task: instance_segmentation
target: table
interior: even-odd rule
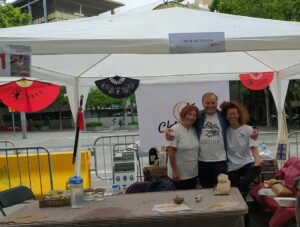
[[[248,210],[247,206],[237,188],[231,188],[231,194],[226,196],[214,196],[212,189],[200,189],[181,191],[155,192],[147,193],[138,193],[106,197],[103,201],[90,201],[85,203],[83,208],[79,209],[73,209],[69,207],[43,208],[38,208],[38,201],[33,201],[29,203],[25,209],[23,208],[8,216],[0,220],[0,224],[5,226],[12,222],[9,226],[94,226],[98,224],[105,226],[156,226],[177,226],[181,227],[192,226],[219,226],[244,227],[243,216]],[[169,213],[159,213],[152,210],[154,204],[170,203],[177,194],[185,198],[184,203],[192,210]],[[237,205],[233,207],[220,209],[212,209],[211,205],[217,202],[237,202]],[[203,196],[203,201],[197,204],[194,197],[200,194]]]

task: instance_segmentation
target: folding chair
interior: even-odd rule
[[[23,186],[19,186],[17,187],[11,188],[7,190],[3,191],[0,192],[0,210],[3,215],[6,216],[6,214],[3,209],[14,205],[19,204],[27,200],[30,200],[35,199],[32,191],[30,188]]]

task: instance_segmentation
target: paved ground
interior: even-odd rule
[[[74,139],[75,135],[75,131],[71,130],[69,131],[57,131],[37,132],[39,131],[33,132],[27,132],[27,137],[25,140],[21,132],[16,132],[15,136],[12,132],[0,132],[0,140],[6,140],[13,141],[18,147],[23,146],[43,146],[50,150],[68,150],[73,149]],[[139,131],[129,130],[119,130],[117,131],[107,130],[96,132],[82,132],[80,137],[81,139],[82,147],[88,147],[92,145],[95,140],[99,137],[104,136],[116,135],[137,134]],[[277,135],[277,131],[271,130],[266,130],[262,128],[259,132],[260,132],[259,139],[260,142],[264,141],[271,144],[276,142]]]
[[[15,136],[12,132],[0,132],[0,140],[7,140],[11,141],[15,143],[17,147],[30,146],[42,146],[46,148],[51,151],[52,149],[57,151],[62,150],[73,150],[75,134],[75,131],[71,130],[72,131],[53,131],[41,132],[35,131],[37,132],[27,132],[27,137],[25,140],[21,132],[16,132]],[[97,138],[103,136],[118,135],[135,134],[139,132],[137,131],[121,130],[117,131],[107,130],[96,132],[82,132],[80,136],[81,142],[81,147],[86,148],[93,145],[93,143]]]

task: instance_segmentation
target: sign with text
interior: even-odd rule
[[[0,46],[0,77],[30,77],[31,59],[31,49],[29,46],[9,45],[3,45],[5,46]]]
[[[191,53],[214,52],[224,52],[225,50],[225,33],[223,32],[210,32],[206,33],[170,33],[169,36],[169,40],[170,52],[173,53]]]
[[[179,112],[186,103],[195,104],[201,111],[202,107],[202,95],[207,92],[214,92],[218,97],[219,103],[226,100],[229,100],[229,82],[226,81],[216,82],[191,83],[175,84],[140,84],[140,85],[136,92],[136,97],[138,112],[139,129],[141,146],[142,151],[148,152],[151,147],[157,147],[159,150],[161,145],[162,146],[166,144],[164,133],[166,128],[170,127],[178,121],[179,117]]]

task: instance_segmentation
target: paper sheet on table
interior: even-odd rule
[[[262,195],[275,196],[275,193],[269,188],[261,188],[258,192],[259,195]]]
[[[152,210],[160,212],[174,212],[178,211],[191,210],[187,205],[183,204],[167,203],[165,204],[160,204],[154,205],[153,209]]]

